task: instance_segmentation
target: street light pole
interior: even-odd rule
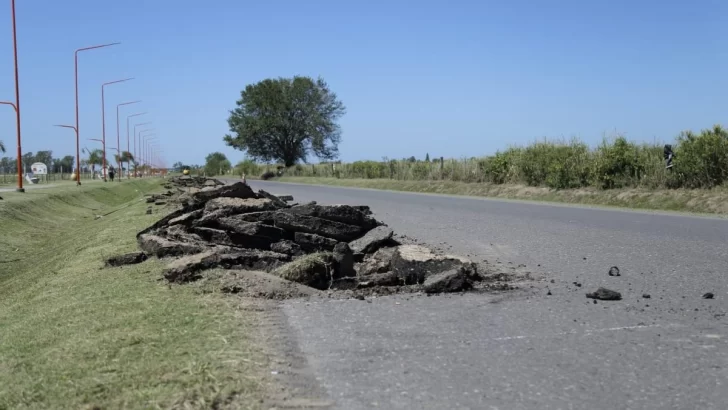
[[[71,125],[53,125],[57,127],[68,128],[74,130],[77,137],[78,137],[78,132],[76,127]],[[79,162],[78,160],[77,165],[78,163],[76,172],[77,176],[77,182],[80,186],[80,171],[81,173],[80,166],[80,160]]]
[[[149,161],[151,165],[154,169],[158,169],[158,165],[156,159],[156,155],[160,147],[159,145],[150,145],[149,160]]]
[[[154,131],[154,129],[147,129],[143,130],[140,130],[138,134],[139,138],[139,151],[140,159],[143,166],[146,162],[145,151],[145,146],[143,145],[142,138],[142,134],[146,132]],[[149,134],[152,135],[154,134]]]
[[[74,54],[75,66],[74,70],[75,74],[75,110],[76,122],[75,126],[76,138],[76,159],[78,172],[77,173],[77,185],[81,185],[80,178],[80,152],[79,129],[79,109],[78,86],[78,52],[101,48],[117,45],[122,43],[116,42],[118,43],[112,43],[81,48],[76,50]]]
[[[129,120],[130,118],[138,116],[147,114],[147,112],[143,112],[127,116],[127,126],[126,130],[127,134],[127,152],[131,155],[130,145],[130,141],[129,130],[130,129]],[[130,177],[130,165],[128,160],[127,163],[127,177]],[[134,158],[134,161],[136,161],[136,158]]]
[[[141,100],[136,100],[138,101],[133,101],[117,104],[116,111],[117,140],[117,151],[119,158],[117,162],[118,169],[119,175],[118,181],[121,182],[123,174],[123,169],[121,161],[121,153],[120,149],[121,145],[120,143],[119,110],[120,106],[133,104],[141,102]],[[127,119],[127,137],[128,135],[128,117]]]
[[[163,178],[166,173],[166,169],[164,165],[164,163],[161,157],[161,154],[165,152],[161,148],[161,146],[156,146],[154,147],[153,156],[153,160],[157,169]]]
[[[134,127],[134,152],[135,164],[136,164],[140,163],[139,162],[137,146],[137,134],[136,127],[139,126],[151,124],[153,122],[144,122],[146,123],[135,124]],[[135,166],[135,179],[136,177],[136,165]]]
[[[145,148],[145,158],[148,164],[150,161],[149,155],[151,144],[149,142],[157,139],[156,134],[149,134],[144,136]]]
[[[106,160],[105,137],[105,109],[104,86],[108,85],[128,81],[134,78],[127,78],[124,79],[103,83],[101,87],[102,119],[102,137],[104,144],[103,153],[104,151],[102,168],[103,172],[103,178],[104,182],[107,182]]]
[[[0,104],[10,105],[14,108],[16,115],[17,150],[17,170],[18,174],[17,181],[18,185],[16,189],[17,192],[25,192],[23,187],[22,166],[21,130],[20,98],[19,85],[19,73],[18,60],[17,41],[16,18],[16,13],[15,0],[11,0],[12,31],[13,35],[14,66],[15,86],[15,103],[3,102]]]
[[[144,155],[147,166],[151,162],[149,156],[149,147],[150,149],[149,141],[156,139],[155,134],[148,134],[143,136],[144,140],[144,145],[145,151]]]
[[[154,170],[156,167],[154,159],[155,148],[158,146],[154,145],[150,145],[149,150],[149,154],[148,156],[150,165],[150,169]],[[155,172],[151,171],[152,174]]]
[[[154,157],[153,159],[155,163],[155,167],[160,171],[160,174],[163,178],[166,174],[166,170],[164,166],[163,162],[161,158],[161,154],[164,153],[164,150],[160,149],[162,147],[155,147],[154,152]]]

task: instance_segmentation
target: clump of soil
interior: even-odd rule
[[[163,275],[169,282],[185,283],[208,279],[212,271],[225,291],[274,298],[336,292],[357,297],[405,292],[441,293],[466,291],[473,289],[508,289],[509,285],[488,279],[478,271],[478,266],[469,260],[458,256],[438,254],[422,245],[402,244],[395,239],[393,230],[374,218],[368,206],[320,205],[315,202],[291,205],[287,201],[292,197],[278,197],[264,191],[255,192],[244,182],[225,185],[216,180],[191,177],[177,177],[169,180],[164,187],[179,190],[175,197],[166,200],[179,202],[179,208],[137,234],[139,248],[147,255],[171,259]]]
[[[600,287],[595,292],[586,294],[586,297],[596,300],[612,301],[621,300],[623,296],[619,292],[612,290],[606,288]]]
[[[109,267],[117,267],[127,265],[142,263],[147,259],[147,255],[143,252],[134,252],[115,256],[109,258],[105,261],[105,265]]]

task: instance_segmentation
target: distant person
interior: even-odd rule
[[[114,181],[115,173],[115,171],[113,167],[112,166],[109,170],[108,175],[112,182]]]

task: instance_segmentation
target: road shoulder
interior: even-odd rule
[[[408,181],[291,177],[283,177],[269,181],[284,184],[309,185],[395,192],[422,195],[430,195],[489,200],[523,202],[549,206],[574,207],[593,209],[618,210],[630,212],[657,213],[671,215],[702,216],[728,218],[728,189],[705,190],[567,190],[557,191],[544,188],[528,187],[512,185],[496,185],[431,181]]]

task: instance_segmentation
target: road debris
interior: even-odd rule
[[[406,292],[421,292],[427,294],[461,292],[473,289],[513,289],[506,282],[507,278],[493,279],[482,274],[475,263],[464,257],[438,253],[422,245],[402,244],[395,238],[393,230],[374,218],[369,206],[323,205],[313,202],[302,204],[289,204],[291,196],[276,196],[262,190],[255,192],[244,181],[226,185],[215,179],[184,176],[166,180],[164,187],[174,195],[150,196],[154,203],[163,202],[179,207],[137,235],[137,242],[144,256],[169,259],[163,276],[168,282],[180,284],[210,279],[214,275],[223,275],[222,281],[231,292],[258,295],[283,294],[260,288],[261,281],[279,287],[284,283],[290,283],[291,295],[310,295],[319,292],[339,292],[360,299],[367,295],[381,295]]]
[[[609,301],[621,300],[623,296],[619,292],[612,290],[606,288],[600,287],[595,292],[586,294],[586,297],[591,299]]]
[[[106,260],[105,263],[106,266],[115,267],[134,264],[142,263],[147,259],[147,255],[143,252],[133,252],[130,253],[114,256]]]
[[[620,274],[620,270],[617,266],[613,266],[609,269],[608,274],[610,276],[621,276]]]

